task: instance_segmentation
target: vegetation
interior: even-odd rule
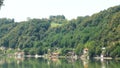
[[[0,8],[2,5],[4,0],[0,0]]]
[[[104,47],[106,48],[105,52],[106,56],[119,57],[120,57],[120,6],[117,6],[109,8],[108,9],[92,15],[93,16],[77,17],[77,19],[67,20],[64,15],[52,16],[51,15],[49,19],[29,19],[28,21],[16,22],[15,23],[14,19],[8,19],[4,18],[0,19],[0,46],[3,46],[9,48],[19,48],[25,51],[26,54],[43,54],[47,53],[49,49],[52,51],[57,48],[60,49],[61,54],[66,55],[64,54],[68,52],[67,51],[73,50],[77,53],[75,54],[81,55],[82,53],[83,48],[84,48],[88,47],[90,56],[94,56],[102,54],[101,53],[102,47]]]

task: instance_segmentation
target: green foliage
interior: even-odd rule
[[[75,53],[79,55],[82,55],[83,50],[86,46],[89,50],[90,57],[91,56],[101,55],[101,49],[102,47],[106,47],[106,55],[114,57],[112,56],[120,57],[119,51],[120,51],[120,28],[120,6],[116,6],[108,9],[92,15],[92,16],[79,17],[76,19],[68,20],[62,15],[54,16],[50,16],[50,18],[48,19],[29,19],[28,21],[18,22],[19,23],[14,22],[14,19],[8,19],[4,18],[0,19],[0,46],[2,46],[14,48],[19,48],[25,51],[27,55],[28,54],[44,54],[48,52],[48,48],[49,49],[52,51],[50,52],[54,52],[54,48],[60,48],[60,52],[63,56],[64,55],[70,51],[71,49],[75,49]]]
[[[3,1],[5,0],[0,0],[0,7],[3,5]]]
[[[78,44],[75,50],[75,53],[78,55],[82,55],[83,53],[84,45],[82,44]]]

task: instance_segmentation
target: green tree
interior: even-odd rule
[[[5,0],[0,0],[0,9],[3,4],[3,1]]]

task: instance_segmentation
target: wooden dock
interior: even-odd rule
[[[109,59],[109,60],[114,58],[110,57],[94,57],[94,59]]]

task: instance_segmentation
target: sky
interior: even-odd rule
[[[72,19],[77,17],[80,16],[93,15],[91,14],[97,13],[101,11],[110,7],[117,6],[115,5],[120,5],[120,0],[5,0],[4,3],[4,7],[3,5],[0,11],[0,18],[14,18],[16,22],[17,21],[23,21],[27,19],[28,17],[33,18],[47,18],[51,15],[63,15],[68,19]]]

